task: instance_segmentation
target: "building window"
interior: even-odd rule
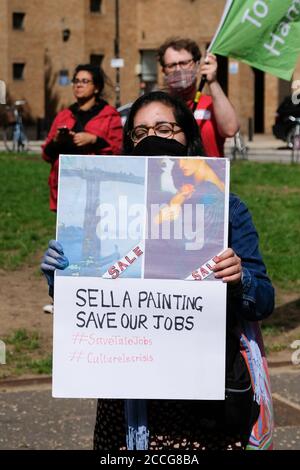
[[[95,13],[101,13],[102,9],[102,0],[90,0],[90,12]]]
[[[149,92],[153,90],[157,83],[157,50],[140,50],[141,58],[141,72],[139,76],[140,78],[141,86],[144,92]]]
[[[24,79],[24,75],[25,63],[13,63],[13,79],[16,80],[22,80]]]
[[[103,61],[104,55],[100,54],[91,54],[90,57],[90,64],[94,66],[101,67]]]
[[[64,86],[66,86],[70,84],[69,73],[69,71],[67,69],[63,69],[59,71],[58,80],[59,85]]]
[[[16,30],[24,30],[24,26],[25,14],[26,13],[14,12],[12,17],[13,29]]]

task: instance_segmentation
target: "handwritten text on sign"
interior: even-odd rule
[[[59,397],[146,398],[191,399],[224,399],[225,325],[224,305],[226,305],[226,287],[222,282],[185,283],[181,281],[157,280],[119,279],[112,281],[99,278],[56,277],[55,288],[55,311],[54,336],[55,340],[53,367],[53,395]]]

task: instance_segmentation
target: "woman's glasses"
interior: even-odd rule
[[[179,125],[174,122],[160,122],[152,126],[148,126],[142,125],[134,127],[129,134],[133,142],[137,143],[143,139],[148,136],[150,129],[152,129],[155,135],[159,137],[166,138],[172,138],[176,134],[183,132]]]
[[[75,85],[81,84],[86,85],[89,83],[93,82],[93,80],[84,78],[83,79],[79,79],[75,78],[76,79],[72,80],[72,84]]]

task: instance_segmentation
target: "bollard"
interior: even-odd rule
[[[6,364],[6,347],[4,341],[0,340],[0,364]]]
[[[252,117],[248,118],[248,141],[253,141],[254,129],[253,130],[254,126],[253,123],[254,125],[253,118]]]
[[[6,104],[6,85],[4,81],[0,80],[0,104]]]

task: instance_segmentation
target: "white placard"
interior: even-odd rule
[[[111,280],[81,277],[57,277],[55,287],[55,301],[54,334],[55,342],[53,366],[53,396],[58,397],[194,399],[224,399],[225,331],[224,306],[226,302],[226,286],[221,282],[184,282],[176,280],[151,280],[123,279]]]
[[[55,274],[53,380],[53,395],[57,397],[100,398],[217,399],[224,399],[225,376],[226,285],[213,277],[214,256],[226,249],[228,229],[229,161],[225,159],[194,157],[174,157],[60,156],[59,189],[57,223],[57,238],[70,262],[69,268]]]

